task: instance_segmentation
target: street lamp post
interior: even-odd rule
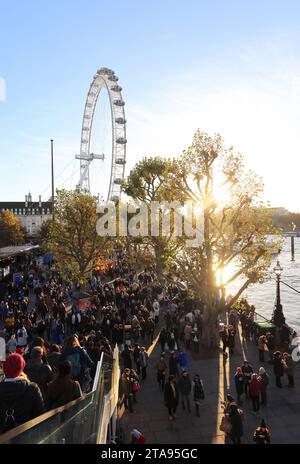
[[[280,327],[285,324],[285,318],[283,314],[283,308],[281,303],[280,288],[280,277],[283,270],[278,260],[276,265],[274,268],[274,273],[276,274],[277,280],[277,281],[276,302],[274,311],[272,321],[277,327]]]

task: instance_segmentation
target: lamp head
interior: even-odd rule
[[[280,276],[283,270],[283,269],[280,264],[278,259],[276,266],[274,268],[274,273],[278,276]]]

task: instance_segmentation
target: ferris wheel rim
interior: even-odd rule
[[[125,174],[126,156],[126,143],[127,145],[126,132],[125,103],[122,97],[122,89],[118,83],[118,78],[113,71],[107,68],[102,68],[95,74],[89,89],[85,104],[82,122],[80,149],[80,155],[75,157],[80,159],[80,165],[81,177],[78,186],[81,191],[86,190],[90,191],[89,167],[93,159],[101,158],[102,155],[95,155],[90,152],[90,148],[93,126],[95,112],[99,96],[103,88],[105,88],[109,97],[112,133],[112,147],[109,155],[111,159],[110,166],[110,178],[107,196],[107,201],[114,200],[120,196],[121,192],[121,184]]]

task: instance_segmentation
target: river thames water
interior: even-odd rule
[[[281,253],[276,256],[274,256],[270,270],[270,274],[273,279],[262,284],[257,284],[247,289],[243,295],[247,299],[250,304],[254,304],[258,313],[269,319],[272,315],[276,298],[276,277],[273,270],[278,258],[283,269],[281,280],[300,291],[300,237],[295,237],[295,261],[291,261],[291,238],[285,238]],[[300,295],[288,287],[281,283],[281,301],[286,319],[286,322],[300,334]],[[238,288],[236,284],[227,289],[227,294],[234,294],[234,291]]]

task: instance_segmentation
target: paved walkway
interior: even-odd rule
[[[138,402],[135,406],[134,413],[125,412],[122,418],[122,424],[125,434],[125,442],[129,442],[131,429],[137,428],[144,433],[148,444],[224,444],[224,433],[219,431],[219,426],[222,416],[220,402],[229,392],[236,398],[234,379],[236,367],[241,365],[244,359],[248,359],[256,373],[262,364],[270,377],[270,384],[268,390],[268,406],[257,413],[252,412],[252,401],[245,399],[242,407],[244,411],[244,432],[243,443],[254,443],[251,436],[263,417],[271,433],[271,443],[300,443],[300,363],[295,363],[295,387],[292,391],[286,388],[287,378],[283,377],[284,388],[280,389],[276,387],[272,367],[268,362],[261,364],[258,360],[258,350],[252,342],[241,342],[241,338],[237,336],[237,340],[235,354],[224,362],[221,350],[215,357],[208,359],[196,359],[196,355],[189,352],[190,370],[191,378],[198,372],[203,380],[206,397],[201,407],[200,418],[196,417],[195,410],[192,406],[192,413],[186,413],[179,404],[177,412],[177,420],[169,421],[167,408],[164,406],[163,395],[159,389],[156,380],[156,371],[154,365],[160,354],[160,347],[156,346],[151,355],[148,370],[147,379],[141,382],[142,389],[138,394]],[[168,362],[168,354],[166,356]]]

